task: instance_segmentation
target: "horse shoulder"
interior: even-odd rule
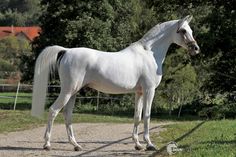
[[[155,59],[151,53],[148,54],[143,56],[142,73],[142,80],[143,84],[145,87],[146,88],[156,87],[155,88],[160,84],[162,78],[162,74],[160,73],[159,72],[161,68],[156,62]]]

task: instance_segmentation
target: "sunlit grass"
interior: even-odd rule
[[[7,110],[0,110],[0,133],[4,133],[9,132],[22,130],[43,126],[47,123],[47,116],[48,114],[47,111],[42,119],[35,118],[30,115],[30,111],[21,111],[15,110],[17,111]],[[74,113],[73,116],[73,123],[81,123],[85,122],[94,123],[129,123],[134,122],[132,118],[125,117],[107,116],[103,115],[83,114]],[[55,123],[64,123],[64,119],[61,113],[60,113],[57,118],[56,117]]]
[[[162,148],[170,141],[176,141],[180,147],[184,149],[184,151],[176,154],[173,156],[180,157],[236,157],[236,120],[223,120],[219,121],[210,121],[202,122],[198,121],[188,122],[183,122],[175,124],[169,125],[165,127],[168,130],[161,132],[160,136],[153,134],[153,138],[156,144]],[[158,153],[156,153],[156,156],[168,156],[164,148]]]
[[[0,93],[0,109],[13,109],[14,107],[14,106],[15,101],[16,93],[12,92],[3,92],[5,93]],[[30,93],[18,93],[17,101],[16,105],[16,109],[29,109],[32,101],[32,94]]]

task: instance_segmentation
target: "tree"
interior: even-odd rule
[[[37,25],[38,23],[38,17],[41,13],[41,10],[39,6],[39,0],[23,0],[25,1],[19,0],[3,0],[0,5],[0,24],[6,26],[12,26],[10,25],[19,26],[24,26]]]
[[[110,1],[106,0],[99,0],[95,1],[91,0],[80,0],[82,1],[73,0],[66,2],[63,0],[43,0],[41,3],[45,11],[40,18],[42,31],[40,36],[33,43],[33,50],[35,54],[29,58],[36,58],[41,51],[41,50],[47,46],[54,45],[60,45],[66,47],[88,47],[105,51],[116,51],[124,48],[133,42],[139,40],[146,30],[153,26],[152,20],[154,16],[153,11],[145,8],[145,2],[134,0],[129,1],[123,0],[114,0]],[[28,64],[28,66],[33,68],[26,72],[25,79],[29,80],[32,79],[34,61],[25,59]]]
[[[207,66],[209,74],[209,78],[205,81],[204,85],[204,89],[210,92],[214,93],[218,93],[231,92],[236,91],[236,69],[235,65],[236,61],[236,38],[235,40],[236,32],[235,28],[236,24],[236,18],[235,7],[236,3],[234,0],[220,1],[212,1],[212,5],[214,5],[214,8],[212,8],[212,13],[207,17],[206,17],[204,22],[207,23],[208,28],[208,32],[204,33],[205,38],[204,39],[204,47],[208,53],[205,54],[206,58],[204,63],[208,63]]]
[[[23,55],[29,55],[30,51],[30,46],[28,41],[27,40],[18,38],[14,36],[9,36],[0,40],[0,57],[8,62],[17,69],[19,70],[18,67],[20,63],[20,56]]]
[[[20,79],[20,68],[19,68],[22,62],[21,61],[21,56],[24,55],[29,55],[31,52],[31,48],[27,40],[21,39],[14,36],[9,36],[0,40],[0,74],[1,78],[8,78],[12,80],[16,79]]]
[[[195,68],[190,64],[189,60],[189,56],[185,53],[183,49],[179,49],[175,52],[177,53],[172,53],[166,58],[164,66],[164,72],[162,81],[160,85],[157,89],[157,93],[155,98],[154,100],[155,108],[161,107],[169,110],[169,114],[171,115],[172,110],[181,106],[192,102],[194,98],[196,98],[198,95],[199,88],[197,78],[197,74]]]

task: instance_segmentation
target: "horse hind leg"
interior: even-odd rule
[[[64,108],[63,115],[64,115],[66,128],[69,141],[74,147],[75,152],[76,151],[78,151],[82,150],[82,147],[76,142],[73,131],[72,124],[72,115],[75,102],[76,98],[76,94],[74,94],[70,99]]]
[[[51,146],[50,142],[51,134],[53,123],[56,117],[60,111],[67,103],[71,97],[71,93],[67,93],[61,92],[60,93],[58,97],[51,107],[50,106],[49,113],[48,122],[44,137],[45,141],[45,143],[43,147],[44,149],[49,150],[50,150]]]

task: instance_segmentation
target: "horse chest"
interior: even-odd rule
[[[158,74],[155,70],[155,72],[151,73],[150,72],[146,79],[147,81],[146,82],[147,86],[151,87],[155,87],[156,89],[157,85],[158,87],[160,83],[162,78],[162,75]]]
[[[162,77],[162,64],[158,64],[155,59],[154,57],[150,57],[147,61],[144,69],[144,82],[146,82],[146,85],[150,87],[155,87],[155,88],[160,84]]]

